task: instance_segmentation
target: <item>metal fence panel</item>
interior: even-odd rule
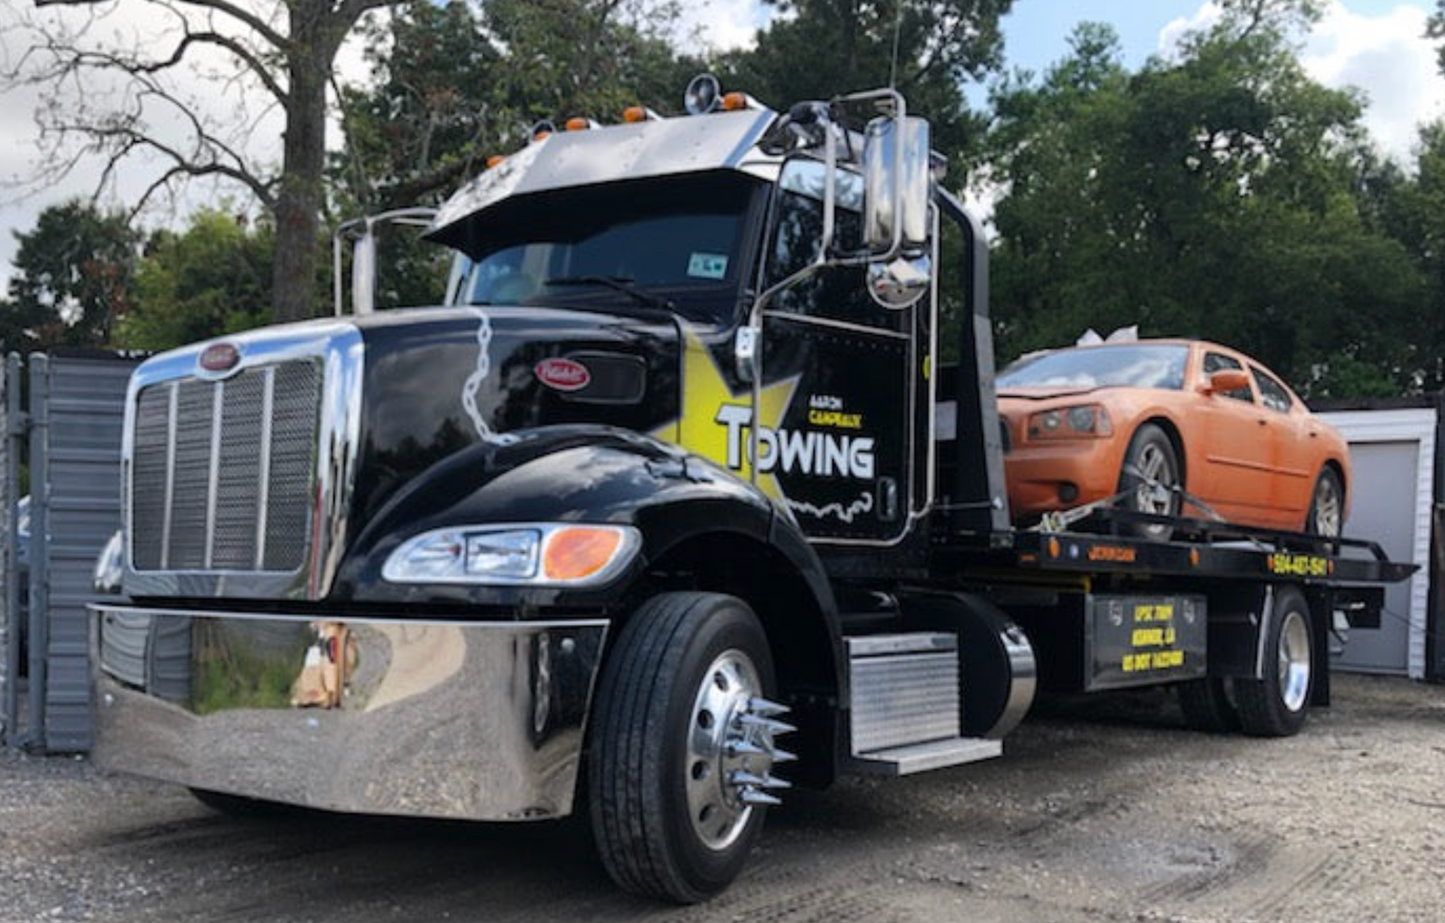
[[[53,753],[88,750],[92,741],[89,641],[90,616],[85,606],[98,598],[93,589],[93,563],[107,540],[120,526],[120,458],[125,392],[133,361],[108,356],[32,356],[31,371],[32,428],[31,437],[31,607],[45,616],[32,622],[33,639],[44,644],[43,680],[32,675],[31,739]]]
[[[20,357],[13,354],[4,358],[0,384],[0,744],[10,744],[19,736],[19,692],[21,657],[20,633],[23,614],[20,604],[18,573],[18,558],[13,537],[15,533],[15,502],[18,493],[19,447],[18,437],[23,434],[23,419],[20,409]]]

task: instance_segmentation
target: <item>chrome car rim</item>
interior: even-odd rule
[[[1278,650],[1278,676],[1283,703],[1290,712],[1298,712],[1304,705],[1310,683],[1311,659],[1309,629],[1302,614],[1297,610],[1291,610],[1284,617]]]
[[[700,841],[710,849],[722,851],[734,843],[744,830],[755,806],[779,802],[765,790],[786,787],[786,783],[769,775],[774,763],[792,756],[777,750],[772,737],[794,729],[773,717],[788,710],[761,697],[763,692],[757,669],[747,654],[734,648],[721,653],[705,671],[693,703],[685,769],[687,803],[691,824]]]
[[[1339,494],[1332,481],[1327,478],[1322,478],[1317,487],[1314,499],[1314,530],[1317,534],[1334,538],[1340,534],[1341,520],[1341,506]]]
[[[1142,512],[1168,516],[1172,511],[1174,476],[1171,464],[1159,445],[1150,444],[1143,447],[1137,463],[1140,481],[1136,489],[1137,509]]]

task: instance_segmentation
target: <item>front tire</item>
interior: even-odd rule
[[[769,775],[775,753],[771,735],[787,728],[765,716],[777,709],[764,699],[772,691],[773,671],[766,637],[755,615],[743,601],[727,595],[689,592],[662,594],[644,602],[625,625],[603,673],[595,702],[588,774],[592,828],[600,857],[610,876],[627,891],[684,903],[698,902],[725,888],[740,872],[761,829],[768,796],[759,787],[782,785]]]
[[[1118,484],[1124,508],[1132,511],[1172,517],[1178,515],[1183,480],[1177,455],[1172,442],[1166,432],[1157,424],[1145,423],[1136,430],[1126,451]],[[1129,534],[1157,541],[1168,541],[1174,528],[1168,523],[1129,523],[1124,527]]]
[[[1246,734],[1263,737],[1286,737],[1298,733],[1305,723],[1313,690],[1314,668],[1314,640],[1308,605],[1302,592],[1294,587],[1277,587],[1274,592],[1272,610],[1265,639],[1265,676],[1257,680],[1235,679],[1233,686],[1241,727]]]

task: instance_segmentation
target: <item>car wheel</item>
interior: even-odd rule
[[[1321,471],[1314,488],[1305,525],[1306,533],[1332,538],[1338,537],[1341,533],[1344,507],[1344,493],[1338,476],[1332,468],[1325,467]]]
[[[772,717],[787,710],[764,699],[772,687],[772,667],[766,636],[747,604],[729,595],[690,592],[662,594],[645,601],[630,618],[604,671],[597,694],[588,766],[592,827],[599,855],[610,876],[627,891],[684,903],[695,903],[721,890],[738,875],[761,828],[766,805],[779,800],[768,791],[785,785],[769,774],[779,754],[771,738],[792,728]]]
[[[1180,507],[1179,492],[1183,485],[1178,459],[1171,440],[1160,426],[1147,422],[1135,432],[1126,451],[1118,484],[1124,508],[1131,511],[1169,516],[1177,515]],[[1164,523],[1128,523],[1125,528],[1129,534],[1155,540],[1167,540],[1172,534],[1172,525]]]
[[[1283,737],[1295,735],[1305,723],[1313,689],[1313,667],[1314,641],[1307,603],[1303,594],[1295,587],[1276,587],[1271,614],[1264,643],[1264,676],[1257,680],[1236,679],[1233,685],[1240,722],[1245,734],[1263,737]]]

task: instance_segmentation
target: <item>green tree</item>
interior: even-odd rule
[[[113,319],[126,311],[131,303],[138,237],[121,214],[104,212],[77,200],[42,210],[33,231],[15,234],[19,245],[14,261],[15,276],[9,281],[9,302],[0,303],[0,351],[30,351],[60,345],[102,345],[107,339]]]
[[[136,276],[134,304],[115,327],[114,344],[124,348],[160,350],[263,324],[269,320],[269,287],[277,237],[269,224],[253,229],[244,218],[216,210],[204,210],[192,215],[185,230],[179,233],[166,230],[156,232],[148,242]]]
[[[1274,0],[1235,1],[1216,26],[1187,38],[1175,59],[1155,59],[1133,76],[1122,70],[1112,34],[1098,26],[1075,32],[1072,56],[1036,82],[1026,78],[1002,85],[995,97],[997,124],[991,138],[993,177],[1005,191],[996,208],[995,312],[1002,355],[1071,342],[1088,326],[1102,331],[1137,323],[1145,335],[1202,336],[1242,347],[1279,371],[1305,392],[1318,395],[1389,393],[1416,387],[1428,360],[1408,330],[1426,291],[1406,248],[1374,221],[1363,191],[1372,166],[1355,95],[1325,88],[1308,79],[1289,45],[1291,30],[1313,13],[1312,5]]]
[[[328,94],[335,60],[343,41],[367,11],[390,5],[394,0],[269,0],[244,4],[225,0],[167,0],[153,4],[169,25],[160,41],[138,28],[121,29],[107,19],[116,12],[110,0],[35,0],[35,11],[16,0],[0,0],[0,18],[6,22],[6,41],[17,53],[0,73],[0,88],[39,87],[43,96],[35,114],[41,129],[41,165],[34,182],[38,185],[66,176],[84,155],[103,161],[102,186],[111,183],[124,163],[152,170],[153,181],[136,205],[136,211],[153,195],[192,178],[204,177],[236,183],[256,197],[274,218],[278,245],[269,287],[275,320],[288,321],[312,316],[322,247],[321,220]],[[187,83],[201,51],[224,55],[230,67],[210,71],[218,91],[238,84],[282,113],[285,122],[279,163],[248,155],[245,145],[257,122],[241,107],[233,124],[216,124]]]
[[[559,123],[574,115],[605,122],[619,120],[626,105],[646,105],[665,112],[699,66],[678,57],[661,32],[672,21],[667,10],[644,22],[641,11],[616,0],[495,0],[482,4],[453,0],[442,6],[419,0],[399,7],[391,19],[370,26],[372,87],[343,90],[343,123],[349,143],[332,161],[340,209],[374,211],[435,202],[483,167],[488,156],[513,150],[529,141],[531,126],[544,118]]]
[[[824,99],[850,91],[893,85],[905,95],[911,108],[933,120],[936,148],[952,155],[967,152],[982,133],[983,121],[971,113],[961,88],[967,80],[980,80],[1000,65],[1003,45],[998,20],[1011,9],[1013,0],[769,0],[779,13],[767,28],[758,33],[755,47],[722,56],[718,69],[727,89],[742,89],[777,107],[803,99]]]

